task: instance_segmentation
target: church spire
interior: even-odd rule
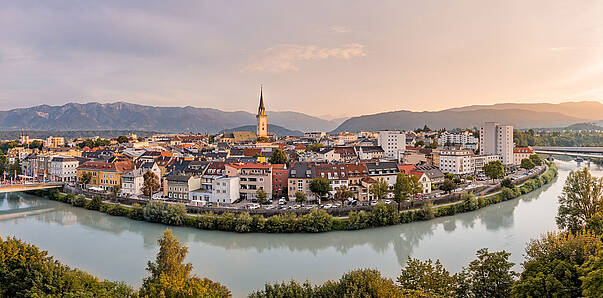
[[[261,84],[260,97],[260,104],[258,110],[258,115],[265,115],[266,111],[264,106],[263,95],[263,88]]]

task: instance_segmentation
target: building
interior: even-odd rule
[[[476,155],[478,156],[474,156],[474,161],[475,171],[478,172],[483,170],[483,166],[488,163],[493,161],[500,160],[501,160],[501,156],[499,155]]]
[[[529,147],[517,147],[513,149],[513,164],[515,165],[519,165],[521,164],[521,160],[528,158],[535,153],[531,146],[527,146]]]
[[[273,164],[272,167],[272,192],[274,197],[278,196],[279,197],[285,196],[288,190],[288,170],[285,165]]]
[[[503,165],[512,165],[514,161],[513,150],[514,146],[513,141],[513,126],[507,125],[500,125],[496,122],[485,122],[480,129],[480,155],[501,155],[501,158]]]
[[[122,175],[121,184],[121,190],[120,190],[123,195],[135,197],[143,194],[144,176],[146,171],[142,169],[136,169]],[[158,189],[153,192],[159,191],[159,187]]]
[[[232,203],[240,198],[240,177],[229,177],[223,176],[213,180],[212,184],[212,188],[211,195],[209,202],[216,203]]]
[[[48,148],[52,148],[63,147],[65,143],[65,139],[62,137],[57,137],[49,136],[44,142],[44,146]]]
[[[53,157],[50,163],[50,178],[52,181],[73,182],[77,181],[77,168],[79,164],[78,160],[72,157],[67,157],[60,156],[56,157]]]
[[[312,163],[299,162],[294,164],[289,168],[288,177],[288,191],[291,198],[295,197],[295,193],[299,191],[303,192],[310,199],[313,195],[310,189],[310,184],[312,180],[316,177],[316,171]]]
[[[326,132],[316,131],[312,132],[305,132],[304,134],[304,138],[311,139],[319,140],[325,137],[326,137]]]
[[[192,200],[189,196],[190,192],[201,188],[201,178],[198,176],[190,174],[172,174],[167,176],[166,176],[165,180],[167,195],[168,198],[180,200]]]
[[[387,130],[385,131],[380,131],[377,141],[379,146],[383,149],[385,153],[385,157],[391,159],[400,160],[405,150],[406,146],[406,133],[396,130]]]
[[[460,133],[452,134],[448,132],[441,133],[438,139],[438,144],[443,145],[448,145],[446,144],[455,145],[460,145],[464,148],[469,147],[473,147],[477,148],[477,146],[479,139],[474,136],[467,131]]]
[[[267,195],[267,198],[272,198],[273,195],[272,190],[272,164],[252,163],[234,163],[230,164],[225,164],[225,172],[227,177],[240,177],[240,197],[244,199],[252,199],[256,198],[257,191],[262,188]]]
[[[384,149],[379,146],[358,146],[353,148],[355,149],[358,159],[362,160],[381,159],[385,158],[385,153]]]
[[[267,125],[267,117],[263,99],[263,92],[261,87],[260,100],[260,102],[258,110],[258,114],[256,116],[257,124],[256,129],[256,133],[258,138],[267,138],[268,134]]]
[[[88,161],[78,166],[76,170],[78,181],[81,181],[82,177],[85,173],[89,173],[91,177],[90,183],[88,185],[97,190],[108,190],[116,186],[121,187],[121,176],[126,173],[134,169],[134,164],[129,161],[120,161],[112,163],[95,161]]]
[[[397,162],[390,161],[384,162],[376,161],[378,162],[369,162],[365,163],[366,169],[367,167],[368,176],[376,181],[382,179],[387,182],[390,187],[394,185],[396,181],[399,170]]]
[[[453,149],[451,150],[442,150],[439,157],[440,161],[440,170],[445,173],[449,173],[455,175],[471,175],[475,172],[474,155],[471,150],[462,149],[460,150]]]
[[[422,190],[421,194],[427,194],[431,193],[432,189],[432,184],[430,179],[426,173],[419,171],[411,171],[411,173],[410,174],[416,177],[421,185]]]
[[[423,172],[428,176],[431,182],[431,184],[439,184],[445,181],[445,177],[444,173],[439,169],[440,168],[428,163],[420,163],[415,165],[415,169],[418,171]]]

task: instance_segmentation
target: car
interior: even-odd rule
[[[285,205],[286,203],[285,199],[279,199],[278,204],[281,205]]]
[[[248,209],[256,209],[260,208],[260,205],[258,204],[253,203],[255,204],[250,204],[248,205]]]
[[[387,204],[391,204],[392,201],[390,200],[385,200],[384,203]]]
[[[379,202],[375,201],[371,201],[370,204],[372,206],[374,206]]]
[[[323,209],[329,209],[333,206],[330,204],[325,204],[327,205],[323,205]]]
[[[274,206],[270,205],[267,206],[266,205],[264,209],[269,210],[275,209],[274,208]]]

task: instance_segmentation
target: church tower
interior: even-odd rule
[[[258,110],[258,114],[256,116],[257,122],[256,133],[258,138],[266,137],[268,136],[267,125],[267,117],[263,99],[263,93],[262,88],[261,86],[260,97],[260,102]]]

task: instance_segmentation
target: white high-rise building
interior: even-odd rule
[[[388,130],[384,131],[380,131],[378,138],[378,145],[384,150],[386,158],[399,160],[403,155],[406,148],[406,137],[405,133],[397,130]]]
[[[513,165],[513,126],[509,125],[501,125],[496,122],[485,122],[480,129],[480,155],[500,155],[503,165]]]

